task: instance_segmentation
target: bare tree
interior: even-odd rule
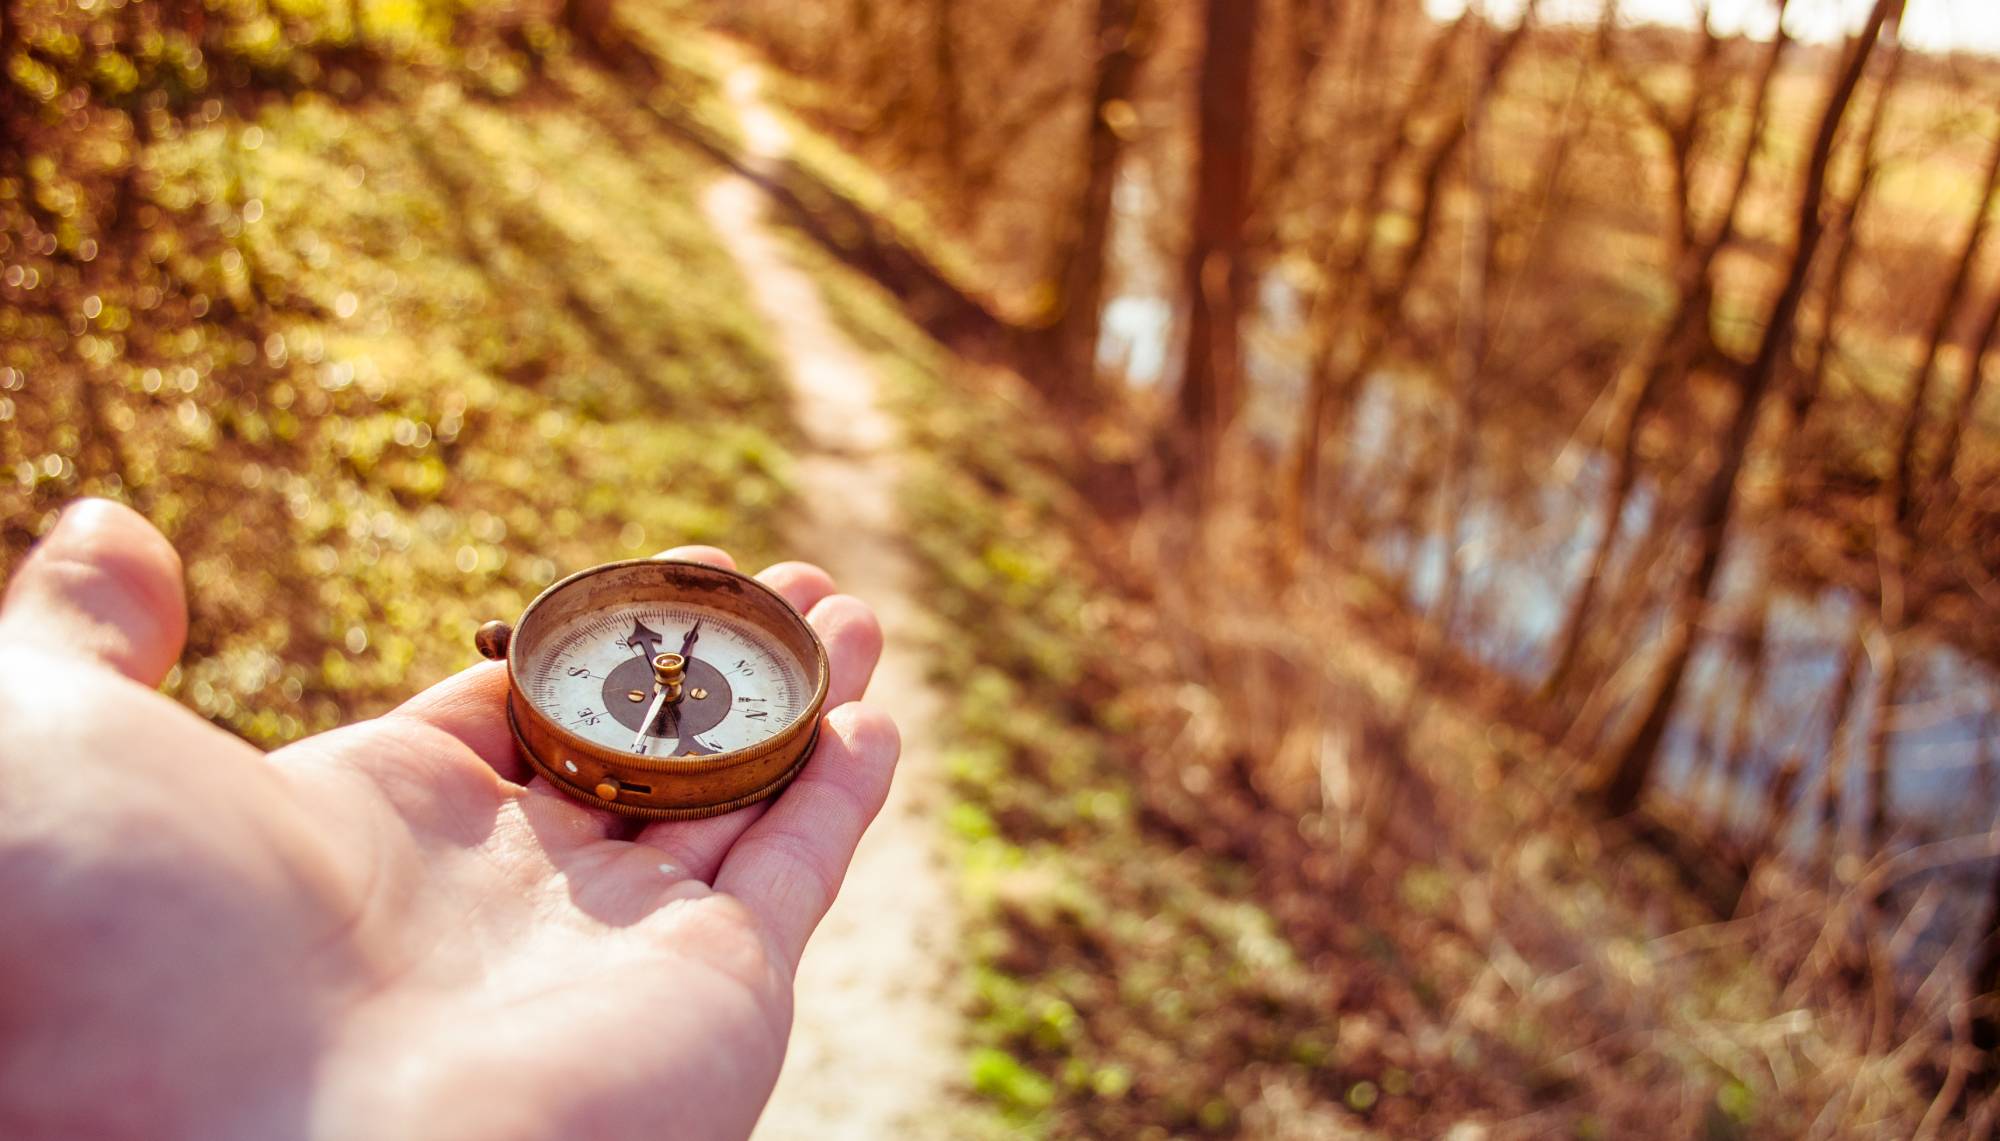
[[[1906,522],[1913,516],[1914,498],[1921,490],[1917,470],[1919,444],[1940,354],[1948,340],[1987,233],[1992,204],[2000,192],[2000,138],[1996,140],[1984,174],[1981,192],[1974,205],[1974,214],[1924,342],[1922,355],[1912,374],[1909,395],[1897,441],[1890,491],[1895,518]],[[1967,345],[1969,360],[1977,361],[1978,343]]]
[[[1880,498],[1877,515],[1878,594],[1883,648],[1877,665],[1867,755],[1869,801],[1866,834],[1872,850],[1885,847],[1890,831],[1889,776],[1896,704],[1903,679],[1903,655],[1898,644],[1910,619],[1910,567],[1917,525],[1919,443],[1939,358],[1959,314],[1960,301],[1978,259],[1987,230],[1991,204],[2000,187],[2000,140],[1996,140],[1971,222],[1910,379],[1890,477]],[[1974,344],[1966,354],[1976,374],[1980,345]]]
[[[1829,701],[1824,763],[1817,803],[1817,836],[1821,862],[1830,862],[1838,843],[1846,781],[1846,759],[1849,753],[1846,737],[1866,644],[1865,633],[1858,631],[1846,643]]]
[[[1394,116],[1391,125],[1370,159],[1364,190],[1352,207],[1328,211],[1333,216],[1319,220],[1313,260],[1328,267],[1311,303],[1308,319],[1311,341],[1306,380],[1306,404],[1287,454],[1281,490],[1280,535],[1288,554],[1299,551],[1311,523],[1325,437],[1355,369],[1342,370],[1336,360],[1350,300],[1363,292],[1361,277],[1386,206],[1391,175],[1413,143],[1413,123],[1438,96],[1438,86],[1420,82]],[[1438,75],[1473,13],[1469,5],[1453,23],[1433,36],[1418,67],[1418,76]]]
[[[1095,359],[1101,321],[1106,270],[1112,226],[1114,195],[1128,128],[1125,123],[1147,41],[1146,8],[1139,0],[1097,0],[1094,46],[1097,52],[1084,132],[1081,189],[1073,204],[1065,203],[1064,211],[1073,221],[1065,222],[1058,257],[1060,289],[1053,333],[1060,370],[1070,393],[1089,403],[1096,397]]]
[[[1684,172],[1674,178],[1677,198],[1668,213],[1675,221],[1674,306],[1665,320],[1653,331],[1634,360],[1614,381],[1612,409],[1601,445],[1612,461],[1596,511],[1599,527],[1583,573],[1570,598],[1553,642],[1554,654],[1542,684],[1544,694],[1558,693],[1574,669],[1638,474],[1638,439],[1646,418],[1667,380],[1685,372],[1709,337],[1711,293],[1709,282],[1717,256],[1733,238],[1765,122],[1772,85],[1788,44],[1782,18],[1789,0],[1778,0],[1778,27],[1757,74],[1746,136],[1736,162],[1725,208],[1711,230],[1701,236],[1694,214],[1690,183]],[[1705,46],[1692,77],[1695,92],[1678,116],[1644,95],[1649,117],[1668,140],[1675,170],[1682,170],[1692,152],[1703,106],[1704,69],[1712,64],[1714,48]],[[1714,42],[1704,25],[1704,44]]]
[[[1838,332],[1847,308],[1848,289],[1860,244],[1860,222],[1884,162],[1880,151],[1883,125],[1899,79],[1905,54],[1899,39],[1885,45],[1876,96],[1857,148],[1855,184],[1838,216],[1837,232],[1832,237],[1833,254],[1824,285],[1818,330],[1810,353],[1793,385],[1791,411],[1794,427],[1802,424],[1824,386],[1826,374],[1838,345]]]
[[[1669,245],[1674,263],[1686,258],[1697,240],[1698,220],[1693,189],[1697,152],[1706,124],[1705,111],[1715,96],[1717,68],[1723,43],[1713,30],[1711,4],[1704,0],[1698,5],[1697,48],[1689,69],[1688,93],[1678,109],[1652,94],[1625,66],[1610,44],[1610,33],[1616,22],[1609,15],[1600,28],[1599,55],[1613,81],[1636,103],[1666,145],[1671,189],[1669,203]],[[1786,38],[1781,2],[1777,29],[1768,59],[1775,60]],[[1758,91],[1759,109],[1768,85],[1768,78],[1760,78]],[[1616,0],[1606,5],[1607,13],[1616,13]]]
[[[1458,533],[1466,496],[1465,485],[1471,478],[1479,424],[1481,376],[1488,349],[1492,205],[1480,127],[1487,110],[1491,82],[1497,73],[1482,59],[1464,116],[1465,164],[1470,193],[1459,275],[1458,333],[1451,353],[1450,374],[1451,408],[1446,436],[1445,463],[1437,491],[1438,533],[1444,536],[1444,568],[1431,619],[1435,644],[1429,657],[1435,662],[1442,653],[1457,614],[1463,576],[1459,552]],[[1489,51],[1483,19],[1477,35],[1481,53]]]
[[[1726,547],[1727,531],[1735,510],[1737,484],[1765,398],[1780,361],[1788,349],[1812,261],[1823,235],[1827,174],[1838,133],[1867,62],[1886,23],[1901,16],[1902,0],[1876,0],[1860,33],[1850,42],[1836,74],[1810,150],[1799,202],[1792,256],[1755,355],[1740,374],[1738,405],[1726,429],[1716,467],[1700,493],[1693,512],[1692,567],[1673,602],[1657,675],[1629,725],[1596,759],[1585,789],[1613,816],[1631,812],[1649,783],[1670,715],[1677,700]]]
[[[1409,151],[1414,118],[1433,100],[1427,88],[1418,89],[1375,160],[1361,210],[1357,211],[1353,238],[1315,303],[1313,356],[1308,371],[1307,409],[1300,421],[1286,465],[1281,502],[1281,532],[1287,552],[1300,550],[1312,520],[1312,503],[1320,475],[1324,439],[1332,429],[1336,410],[1347,402],[1380,361],[1399,327],[1405,302],[1437,234],[1437,214],[1447,196],[1446,175],[1459,154],[1475,111],[1454,107],[1427,150],[1420,152],[1413,236],[1395,252],[1388,271],[1378,278],[1369,271],[1376,235],[1390,206],[1387,191],[1399,162]],[[1481,57],[1473,70],[1473,90],[1480,101],[1496,87],[1534,24],[1540,0],[1530,0],[1516,25]],[[1442,65],[1460,30],[1476,20],[1484,38],[1484,15],[1469,5],[1457,22],[1433,41],[1429,70]],[[1345,361],[1336,361],[1343,324],[1354,325],[1352,356]]]
[[[1734,641],[1734,653],[1743,666],[1745,678],[1736,694],[1729,736],[1722,754],[1722,820],[1727,824],[1734,811],[1733,795],[1751,769],[1751,755],[1755,747],[1755,723],[1761,715],[1771,668],[1769,634],[1770,592],[1768,582],[1749,605],[1743,627]]]
[[[2000,286],[1996,286],[1991,300],[1966,342],[1969,354],[1952,415],[1946,418],[1943,425],[1944,435],[1926,481],[1935,494],[1948,500],[1954,496],[1957,464],[1965,426],[1972,418],[1987,379],[1989,354],[1996,348],[1996,337],[2000,337]]]
[[[1284,45],[1277,96],[1263,112],[1274,140],[1267,160],[1261,161],[1254,187],[1249,243],[1253,256],[1260,257],[1278,245],[1276,222],[1282,200],[1279,189],[1296,184],[1300,163],[1313,148],[1335,149],[1339,141],[1316,136],[1313,131],[1315,106],[1321,102],[1318,82],[1353,0],[1285,0],[1283,26],[1278,32]],[[1316,183],[1307,183],[1307,189],[1324,193]]]

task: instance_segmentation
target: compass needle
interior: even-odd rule
[[[658,687],[656,695],[641,722],[639,730],[632,746],[632,751],[643,754],[649,752],[648,736],[662,705],[666,702],[667,694],[664,687]]]
[[[649,661],[659,653],[659,644],[663,635],[651,629],[635,618],[632,629],[625,637],[627,647],[639,650],[643,658]]]

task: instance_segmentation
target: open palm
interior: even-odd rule
[[[875,617],[814,567],[782,563],[759,576],[807,614],[830,651],[833,683],[817,753],[782,797],[711,820],[639,825],[568,800],[529,776],[504,725],[504,669],[488,663],[448,679],[392,713],[264,754],[154,692],[181,650],[186,621],[178,560],[164,539],[133,512],[95,501],[76,506],[16,573],[0,616],[0,992],[0,1134],[9,1137],[721,1137],[746,1135],[776,1080],[790,1023],[792,969],[887,790],[898,747],[893,724],[858,703],[881,647]],[[683,547],[673,556],[730,565],[719,550]]]

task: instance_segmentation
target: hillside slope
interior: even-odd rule
[[[702,81],[663,62],[653,92],[542,37],[535,52],[472,26],[385,65],[344,72],[353,48],[321,59],[302,47],[291,65],[319,83],[251,77],[231,87],[218,60],[207,100],[173,89],[124,168],[91,167],[66,130],[117,154],[131,131],[119,98],[81,80],[49,97],[69,114],[31,178],[0,178],[0,283],[0,453],[11,477],[0,484],[0,571],[18,557],[71,497],[106,493],[135,504],[165,530],[185,557],[195,614],[189,652],[170,687],[201,712],[267,746],[373,712],[472,658],[470,632],[481,619],[513,613],[554,578],[584,565],[694,541],[726,545],[751,566],[775,555],[792,432],[786,386],[734,265],[705,223],[696,199],[717,168],[684,138],[679,119],[704,97]],[[70,227],[52,229],[29,195],[68,194]]]

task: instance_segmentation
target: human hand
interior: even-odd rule
[[[391,713],[265,754],[154,691],[181,651],[186,625],[179,560],[163,537],[133,512],[106,502],[76,504],[18,570],[0,609],[0,1062],[0,1134],[9,1137],[393,1138],[744,1137],[775,1084],[791,1021],[791,980],[800,951],[833,897],[860,834],[884,802],[899,746],[892,722],[858,703],[882,646],[875,616],[813,566],[780,563],[759,575],[808,616],[829,650],[832,687],[816,754],[781,797],[710,820],[638,824],[568,800],[528,773],[506,727],[504,666],[487,662],[440,683]],[[669,555],[730,566],[714,548],[682,548]]]

